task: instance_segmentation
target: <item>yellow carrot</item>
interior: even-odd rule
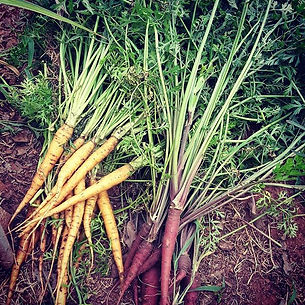
[[[65,305],[66,303],[67,298],[68,290],[69,279],[67,269],[66,270],[63,277],[62,284],[58,290],[58,294],[57,299],[55,303],[55,305]]]
[[[22,209],[26,206],[43,184],[46,178],[49,173],[53,168],[55,164],[62,154],[64,149],[64,146],[71,137],[73,132],[73,128],[66,124],[63,124],[57,131],[55,134],[47,152],[42,162],[39,166],[35,175],[33,179],[30,187],[26,194],[14,213],[10,221],[11,222]]]
[[[75,151],[62,167],[58,175],[56,184],[55,185],[51,191],[51,194],[52,198],[55,194],[59,194],[64,184],[72,175],[75,171],[88,157],[92,151],[94,149],[95,145],[94,141],[90,140],[86,144],[82,145],[79,149]]]
[[[59,161],[58,167],[57,167],[56,171],[56,175],[57,175],[62,167],[66,162],[72,155],[75,151],[79,149],[85,142],[85,138],[84,136],[80,136],[80,137],[76,139],[70,147],[69,151],[63,153]]]
[[[45,229],[46,219],[45,219],[41,222],[40,227],[40,248],[39,259],[39,263],[38,267],[40,280],[41,284],[41,288],[42,292],[44,290],[43,277],[43,258],[46,248],[46,233]]]
[[[108,238],[109,238],[110,242],[115,263],[118,269],[120,280],[122,284],[124,277],[124,271],[122,254],[119,235],[115,219],[110,201],[107,191],[102,191],[99,195],[98,201],[97,201],[105,226]]]
[[[84,229],[85,234],[88,240],[89,245],[91,254],[91,268],[93,265],[93,261],[94,257],[93,252],[93,247],[91,233],[91,222],[94,209],[96,205],[96,200],[97,202],[98,194],[87,199],[85,207],[83,223]],[[90,184],[91,186],[95,184],[96,182],[97,181],[93,178],[90,179]]]
[[[114,149],[118,142],[118,140],[115,136],[111,136],[108,140],[103,143],[103,145],[90,155],[87,159],[77,170],[62,188],[60,193],[55,197],[56,192],[52,190],[51,192],[47,197],[42,203],[33,216],[37,214],[44,209],[46,210],[50,210],[50,206],[53,207],[61,203],[70,192],[77,186],[80,181],[86,177],[87,173],[93,169],[96,165],[109,155],[110,152]]]
[[[74,205],[79,202],[84,201],[93,196],[103,191],[108,190],[112,187],[126,180],[136,170],[141,167],[145,164],[143,157],[138,157],[138,158],[123,166],[100,179],[98,183],[89,187],[82,192],[77,195],[75,195],[58,206],[52,209],[46,206],[36,215],[34,219],[28,222],[23,230],[19,236],[31,231],[40,220],[46,217],[52,216],[54,214],[63,211],[69,207]]]
[[[11,274],[9,287],[8,294],[6,302],[6,305],[9,305],[11,302],[14,290],[15,290],[16,284],[20,269],[22,263],[25,261],[31,250],[30,248],[29,250],[30,243],[32,243],[32,241],[28,234],[26,234],[20,238],[19,245],[14,265],[13,266]],[[33,212],[35,208],[33,207],[29,207],[26,217],[29,217]],[[39,203],[39,200],[35,202]]]
[[[58,276],[57,285],[56,304],[59,299],[60,295],[60,289],[63,284],[63,282],[67,269],[69,258],[71,252],[81,224],[82,222],[84,211],[85,201],[82,201],[75,205],[74,207],[72,221],[70,227],[70,228],[63,253],[62,259],[59,263],[61,264],[60,268],[60,272]],[[82,192],[85,188],[85,180],[83,179],[77,186],[75,189],[75,193],[76,195]]]
[[[127,179],[134,172],[134,168],[129,164],[127,164],[116,170],[102,178],[95,184],[87,188],[82,192],[76,195],[75,195],[58,206],[49,211],[44,217],[48,217],[54,213],[57,213],[64,210],[69,207],[96,195],[103,191],[108,190],[112,187],[119,184]]]
[[[22,263],[24,262],[28,252],[28,248],[31,240],[28,236],[29,235],[25,235],[21,237],[19,245],[19,249],[18,249],[15,262],[12,269],[10,280],[9,289],[7,299],[6,301],[6,305],[9,305],[11,302],[14,290],[15,290],[16,284],[20,269]]]
[[[72,221],[73,211],[73,206],[68,209],[67,209],[63,212],[62,213],[64,214],[63,217],[65,220],[65,225],[63,231],[61,242],[61,245],[59,249],[58,259],[57,270],[57,275],[59,276],[61,269],[61,264],[65,247],[67,240],[68,236]],[[72,196],[72,194],[70,194],[67,198],[73,197]]]

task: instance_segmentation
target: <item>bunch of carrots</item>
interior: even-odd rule
[[[19,247],[11,275],[6,305],[11,303],[21,265],[40,239],[41,256],[39,260],[39,269],[42,285],[42,256],[46,248],[46,218],[51,217],[58,222],[52,226],[52,241],[55,254],[58,249],[57,266],[57,280],[55,304],[65,304],[69,280],[68,265],[70,256],[82,224],[90,247],[93,261],[93,249],[91,233],[91,221],[96,206],[99,208],[112,249],[120,280],[123,281],[124,271],[120,240],[115,218],[107,191],[130,177],[136,170],[145,164],[145,157],[138,157],[98,180],[96,178],[96,172],[100,162],[106,158],[116,147],[121,139],[141,120],[141,115],[137,115],[138,119],[133,120],[134,115],[141,109],[141,102],[127,99],[124,92],[119,90],[120,86],[120,79],[105,83],[111,68],[103,69],[111,46],[111,41],[106,41],[97,42],[95,38],[80,41],[77,46],[67,47],[66,38],[64,33],[61,45],[61,59],[65,93],[65,101],[59,105],[61,119],[66,119],[54,135],[31,183],[30,187],[11,218],[10,224],[20,212],[35,200],[35,205],[30,205],[25,222],[13,228],[19,232]],[[68,76],[66,69],[66,59],[72,53],[71,49],[76,51],[70,59],[70,68],[74,68],[72,78]],[[75,127],[85,121],[85,127],[78,137],[74,136]],[[72,137],[77,138],[70,144]],[[117,61],[114,66],[117,70]],[[98,24],[97,20],[95,30]],[[49,188],[52,183],[53,187]]]

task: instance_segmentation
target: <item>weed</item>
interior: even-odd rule
[[[274,170],[275,178],[275,180],[280,181],[297,181],[301,178],[299,177],[305,176],[305,159],[304,155],[295,155],[294,157],[290,158],[288,158],[284,164],[278,164]]]
[[[290,197],[288,196],[287,192],[283,191],[279,193],[277,198],[273,198],[269,192],[265,190],[262,193],[262,197],[257,200],[256,204],[258,209],[266,209],[266,214],[276,219],[277,223],[277,228],[283,232],[287,236],[292,238],[297,236],[298,226],[294,220],[294,216],[296,213],[295,201]]]
[[[53,93],[52,88],[46,76],[41,73],[39,73],[36,77],[32,78],[27,78],[22,82],[20,86],[16,87],[11,86],[7,85],[3,85],[0,89],[5,96],[8,102],[13,106],[18,109],[21,115],[27,119],[29,123],[33,123],[37,125],[41,128],[45,128],[49,126],[53,116],[54,106],[53,97]]]
[[[202,238],[201,236],[200,244],[202,248],[202,252],[204,253],[211,252],[215,251],[219,242],[219,239],[221,235],[222,228],[221,224],[221,220],[225,218],[225,214],[221,211],[217,210],[203,217],[202,221],[200,223],[200,229],[202,233]]]

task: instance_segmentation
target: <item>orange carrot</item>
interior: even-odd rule
[[[115,219],[110,201],[107,191],[104,191],[99,194],[98,201],[97,201],[105,226],[108,238],[109,238],[110,242],[115,263],[118,269],[120,281],[123,282],[124,276],[124,271],[122,254],[119,235]]]
[[[26,194],[14,213],[10,221],[11,222],[22,209],[26,206],[43,184],[50,171],[52,170],[55,164],[62,154],[64,149],[64,146],[71,137],[73,132],[73,128],[66,124],[63,124],[57,131],[55,134],[47,152],[42,162],[39,166],[35,175],[33,179],[30,187]]]

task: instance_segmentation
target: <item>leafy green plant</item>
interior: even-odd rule
[[[3,85],[0,89],[4,94],[8,102],[18,109],[21,115],[27,119],[31,123],[37,124],[41,128],[47,128],[50,124],[52,120],[54,108],[53,91],[51,86],[46,76],[40,73],[35,77],[31,79],[27,78],[22,82],[20,86],[16,87],[11,86],[7,85]]]
[[[294,216],[296,213],[295,203],[292,197],[288,196],[287,192],[283,191],[279,193],[277,198],[273,198],[269,192],[265,190],[262,194],[261,198],[257,200],[256,204],[259,209],[265,209],[267,215],[269,215],[277,220],[277,228],[282,231],[286,235],[289,237],[296,237],[298,229],[298,226],[294,219]]]
[[[280,181],[294,181],[298,180],[301,176],[305,176],[305,159],[304,155],[303,155],[298,154],[291,158],[289,158],[282,164],[278,164],[274,170],[275,178],[275,180]]]

